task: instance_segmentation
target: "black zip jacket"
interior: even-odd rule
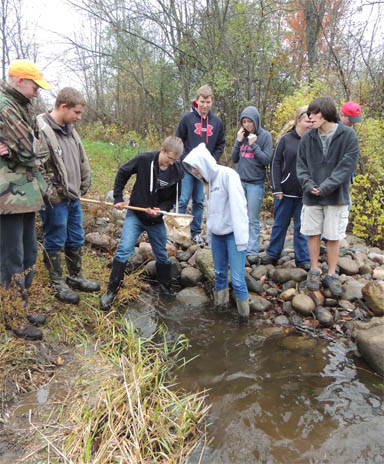
[[[271,173],[272,191],[274,194],[281,193],[289,197],[302,197],[302,190],[296,174],[296,165],[298,146],[301,138],[294,128],[282,136],[279,140],[274,153],[271,165]]]
[[[156,207],[165,211],[169,211],[176,202],[176,186],[179,182],[178,192],[180,196],[181,189],[180,182],[184,174],[184,170],[179,160],[170,166],[171,174],[169,180],[170,185],[166,188],[162,189],[157,189],[157,179],[160,168],[158,162],[160,151],[154,151],[139,154],[134,158],[121,166],[117,172],[114,184],[114,202],[115,204],[123,201],[123,190],[131,175],[136,174],[136,181],[134,185],[130,199],[129,205],[147,208],[152,208]],[[162,220],[162,216],[152,216],[144,212],[134,211],[144,224],[149,225],[159,224]]]
[[[208,113],[206,119],[202,118],[198,111],[197,111],[195,102],[192,102],[192,111],[183,116],[178,125],[175,135],[180,138],[181,138],[184,144],[184,152],[181,158],[182,161],[188,153],[201,143],[205,143],[208,150],[216,160],[218,162],[224,150],[225,144],[224,128],[221,119],[216,116],[210,111]]]
[[[342,124],[338,124],[337,130],[333,136],[326,157],[324,157],[322,144],[317,129],[312,129],[304,133],[299,144],[296,169],[297,169],[297,176],[303,190],[303,205],[347,205],[349,202],[349,192],[351,175],[355,171],[359,156],[359,147],[356,134],[353,129]],[[321,191],[320,196],[313,195],[311,192],[316,185]]]

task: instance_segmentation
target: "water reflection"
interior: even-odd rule
[[[172,334],[184,333],[190,339],[191,347],[188,353],[189,357],[199,356],[178,373],[180,385],[188,390],[209,389],[209,399],[212,405],[209,417],[209,433],[213,440],[205,452],[201,462],[208,464],[245,463],[382,463],[384,459],[384,403],[382,393],[375,385],[384,382],[364,365],[357,365],[349,346],[293,335],[285,335],[282,331],[269,337],[271,332],[255,327],[239,327],[231,316],[219,317],[208,309],[192,310],[175,306],[163,311],[169,328]],[[189,460],[190,464],[199,462],[199,452]]]

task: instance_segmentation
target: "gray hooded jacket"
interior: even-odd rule
[[[248,142],[248,137],[244,137],[240,143],[236,138],[232,154],[232,161],[237,164],[237,171],[239,174],[242,182],[260,184],[265,183],[266,173],[266,167],[270,164],[272,157],[272,137],[270,133],[261,127],[259,113],[256,107],[252,106],[247,106],[240,115],[240,122],[244,117],[251,119],[255,125],[257,140],[250,146]]]
[[[211,155],[203,142],[190,152],[185,158],[183,162],[185,169],[193,175],[191,167],[195,167],[209,184],[209,193],[207,201],[207,226],[208,234],[225,235],[233,232],[238,251],[242,251],[247,249],[249,236],[247,206],[246,200],[239,176],[233,169],[225,166],[218,165],[216,161]]]

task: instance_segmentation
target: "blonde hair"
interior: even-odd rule
[[[196,95],[196,99],[200,98],[198,97],[202,97],[206,98],[211,97],[213,98],[213,93],[212,88],[208,85],[204,85],[197,90]]]
[[[289,121],[284,125],[282,129],[278,135],[278,139],[279,139],[285,134],[294,128],[298,122],[302,119],[303,116],[307,114],[308,106],[308,105],[297,108],[293,116],[293,119]]]
[[[175,153],[175,154],[178,158],[182,155],[184,148],[183,142],[179,137],[173,136],[168,136],[163,142],[161,146],[162,149],[166,152],[170,152]]]

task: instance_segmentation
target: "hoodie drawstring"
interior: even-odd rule
[[[207,113],[206,119],[207,123],[206,124],[206,144],[208,144],[208,122],[209,122],[208,118],[208,114]],[[201,114],[201,138],[203,135],[203,122],[204,120]]]

